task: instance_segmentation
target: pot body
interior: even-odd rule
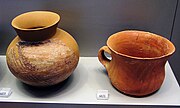
[[[114,53],[112,53],[112,58],[114,59],[110,62],[108,67],[107,68],[108,74],[111,81],[113,85],[114,86],[120,91],[121,91],[126,94],[128,94],[134,96],[144,96],[152,93],[158,90],[162,84],[165,77],[165,64],[167,60],[167,58],[160,59],[156,60],[140,60],[129,58],[122,56],[120,56]]]
[[[107,45],[108,46],[103,46],[99,51],[98,56],[99,60],[105,67],[108,73],[108,75],[111,81],[112,85],[120,91],[126,94],[133,96],[145,96],[150,94],[158,90],[161,86],[164,80],[165,76],[165,65],[169,57],[174,53],[175,49],[174,45],[171,42],[164,38],[160,36],[151,33],[140,31],[123,31],[118,33],[114,34],[108,38]],[[105,55],[104,56],[104,52],[106,52],[110,54],[112,58],[112,60],[107,59]]]
[[[55,22],[54,25],[52,25],[47,27],[41,29],[37,28],[33,29],[22,29],[18,27],[14,27],[19,30],[16,32],[19,34],[19,31],[21,36],[16,36],[14,40],[9,45],[7,50],[6,55],[7,64],[12,74],[17,78],[23,82],[30,85],[43,87],[44,86],[49,86],[57,84],[63,81],[69,77],[77,66],[79,59],[79,50],[78,45],[74,39],[70,34],[63,30],[56,27],[55,29],[54,26],[58,25]],[[36,39],[37,35],[37,31],[40,37],[41,37],[41,33],[46,35],[42,40],[38,40],[42,38],[37,37]],[[44,33],[44,29],[46,32],[46,29],[51,31]],[[55,30],[53,30],[47,29],[53,27]],[[38,11],[38,13],[42,13],[40,12]],[[60,22],[58,21],[54,20],[57,22]],[[31,32],[35,32],[35,33],[31,33]],[[36,35],[31,35],[33,34],[36,34]],[[32,40],[30,37],[32,36]],[[24,19],[24,15],[23,18],[21,19]],[[44,24],[43,21],[42,24]],[[51,32],[53,33],[48,33]],[[28,35],[26,34],[29,33]]]

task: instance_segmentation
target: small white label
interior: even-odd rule
[[[108,90],[97,90],[97,95],[96,96],[98,100],[108,100],[109,97]]]
[[[12,89],[10,88],[0,88],[0,97],[9,97],[12,93]]]

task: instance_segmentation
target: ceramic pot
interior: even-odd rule
[[[12,25],[17,33],[17,35],[8,47],[6,54],[7,65],[14,76],[15,76],[20,80],[25,83],[34,86],[47,86],[54,85],[63,81],[69,77],[77,66],[79,59],[79,52],[78,45],[71,35],[65,31],[61,29],[57,28],[58,24],[60,20],[60,16],[55,13],[47,11],[32,11],[34,12],[29,12],[22,14],[18,16],[12,20]]]
[[[158,90],[161,86],[165,77],[165,66],[166,62],[171,55],[175,52],[175,48],[173,44],[167,39],[161,36],[152,33],[141,31],[136,31],[130,30],[132,31],[125,31],[119,32],[110,36],[107,41],[107,46],[104,46],[99,50],[98,55],[99,60],[105,67],[108,73],[108,75],[111,81],[112,85],[120,91],[126,94],[133,96],[145,96],[150,94]],[[108,58],[104,55],[104,51],[110,54],[112,58],[111,60],[107,59]]]

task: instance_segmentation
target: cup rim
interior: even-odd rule
[[[60,19],[60,15],[57,14],[57,13],[49,11],[32,11],[28,12],[21,14],[17,16],[12,20],[11,25],[16,29],[17,29],[25,31],[38,30],[40,30],[48,28],[53,26],[58,23],[59,23]],[[48,14],[46,13],[53,15],[57,17],[56,21],[55,21],[51,24],[42,28],[24,28],[18,27],[15,23],[16,20],[24,16],[24,15],[33,14],[34,13],[43,13]]]
[[[144,31],[136,30],[126,30],[122,31],[112,34],[108,39],[106,43],[109,49],[115,53],[122,56],[134,59],[145,60],[150,60],[159,59],[170,56],[171,55],[175,52],[175,47],[173,43],[171,41],[164,37],[153,33]],[[172,50],[172,51],[168,53],[161,56],[155,57],[140,57],[132,56],[118,52],[112,48],[109,44],[111,38],[119,34],[120,33],[125,33],[126,32],[136,32],[141,33],[139,32],[144,33],[146,33],[154,36],[159,37],[167,41],[169,45],[171,45],[173,49]]]

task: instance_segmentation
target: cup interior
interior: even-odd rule
[[[108,38],[107,44],[110,48],[112,50],[117,53],[127,56],[142,58],[153,58],[160,57],[172,54],[175,50],[175,48],[173,44],[167,39],[163,37],[152,33],[141,31],[135,31],[131,30],[133,31],[125,31],[119,32],[115,34],[114,34]]]
[[[60,18],[61,17],[57,14],[52,12],[46,11],[34,11],[32,12],[28,12],[20,15],[13,19],[12,24],[13,27],[17,29],[24,30],[39,29],[41,29],[46,28],[55,24],[59,22]]]

